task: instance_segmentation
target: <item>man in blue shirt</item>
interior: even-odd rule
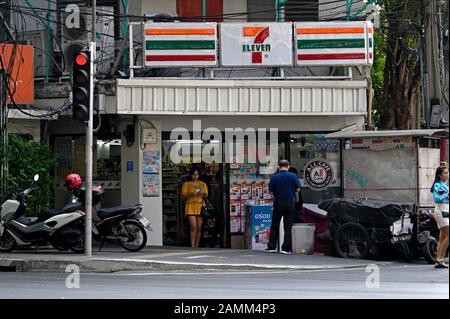
[[[276,248],[279,235],[279,228],[281,219],[283,216],[284,224],[284,241],[281,249],[281,253],[288,254],[292,253],[292,243],[291,234],[295,211],[295,202],[298,201],[298,192],[300,192],[300,184],[297,176],[293,173],[289,172],[290,165],[287,160],[280,160],[278,167],[279,171],[270,179],[269,186],[269,191],[273,195],[274,199],[272,222],[270,232],[269,242],[266,251],[271,252],[277,252]]]

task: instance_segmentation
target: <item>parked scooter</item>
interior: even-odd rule
[[[93,221],[92,227],[94,240],[100,243],[100,251],[105,243],[117,244],[129,251],[136,252],[144,248],[147,243],[147,235],[144,227],[151,231],[153,230],[148,219],[141,214],[142,208],[142,204],[117,206],[109,208],[101,208],[101,203],[103,199],[104,189],[100,186],[92,189]],[[81,188],[81,177],[77,174],[69,174],[65,180],[65,185],[73,193],[75,202],[80,203],[85,207],[85,199],[86,193],[84,188]]]
[[[421,254],[429,264],[436,264],[437,247],[439,235],[439,231],[435,217],[434,213],[430,210],[420,210],[417,216],[418,234],[417,239],[420,246],[420,252]]]
[[[83,222],[84,214],[81,203],[72,203],[59,210],[54,209],[39,213],[38,218],[34,220],[24,216],[30,194],[35,188],[29,188],[19,193],[13,192],[8,195],[5,201],[1,206],[0,217],[0,252],[8,252],[12,250],[17,246],[35,248],[51,245],[60,250],[71,250],[77,253],[84,252],[84,239],[80,230],[80,226]],[[40,175],[35,175],[34,182],[38,181]]]

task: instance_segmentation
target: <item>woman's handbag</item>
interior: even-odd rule
[[[440,211],[442,213],[442,217],[447,218],[449,218],[449,204],[447,203],[436,203],[435,210],[436,211]]]
[[[214,208],[210,201],[206,198],[204,199],[205,203],[203,207],[202,205],[201,212],[201,216],[204,218],[209,218],[210,216],[210,210],[213,210]]]
[[[206,198],[205,199],[205,205],[207,210],[213,210],[214,208],[214,207],[210,201]]]

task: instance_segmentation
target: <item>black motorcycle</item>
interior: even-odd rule
[[[95,187],[92,191],[93,219],[92,231],[93,233],[93,240],[100,243],[100,251],[105,243],[117,244],[129,251],[135,252],[139,251],[145,247],[147,243],[147,235],[144,227],[151,231],[153,230],[148,219],[141,214],[142,208],[142,204],[117,206],[109,208],[100,208],[103,199],[104,189],[101,187]],[[72,191],[76,201],[81,203],[85,207],[85,188],[78,188]]]

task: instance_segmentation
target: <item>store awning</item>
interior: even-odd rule
[[[283,81],[259,80],[230,80],[172,79],[137,78],[133,79],[118,79],[117,84],[117,107],[113,113],[122,114],[161,115],[267,115],[292,116],[299,115],[326,116],[345,116],[358,115],[363,116],[367,115],[366,81],[344,81],[340,80],[316,81],[287,80]]]
[[[332,133],[326,135],[325,138],[330,139],[339,139],[362,138],[367,138],[390,137],[417,137],[440,138],[449,138],[449,131],[445,129],[418,129],[416,130],[400,130],[368,131],[340,131]]]

